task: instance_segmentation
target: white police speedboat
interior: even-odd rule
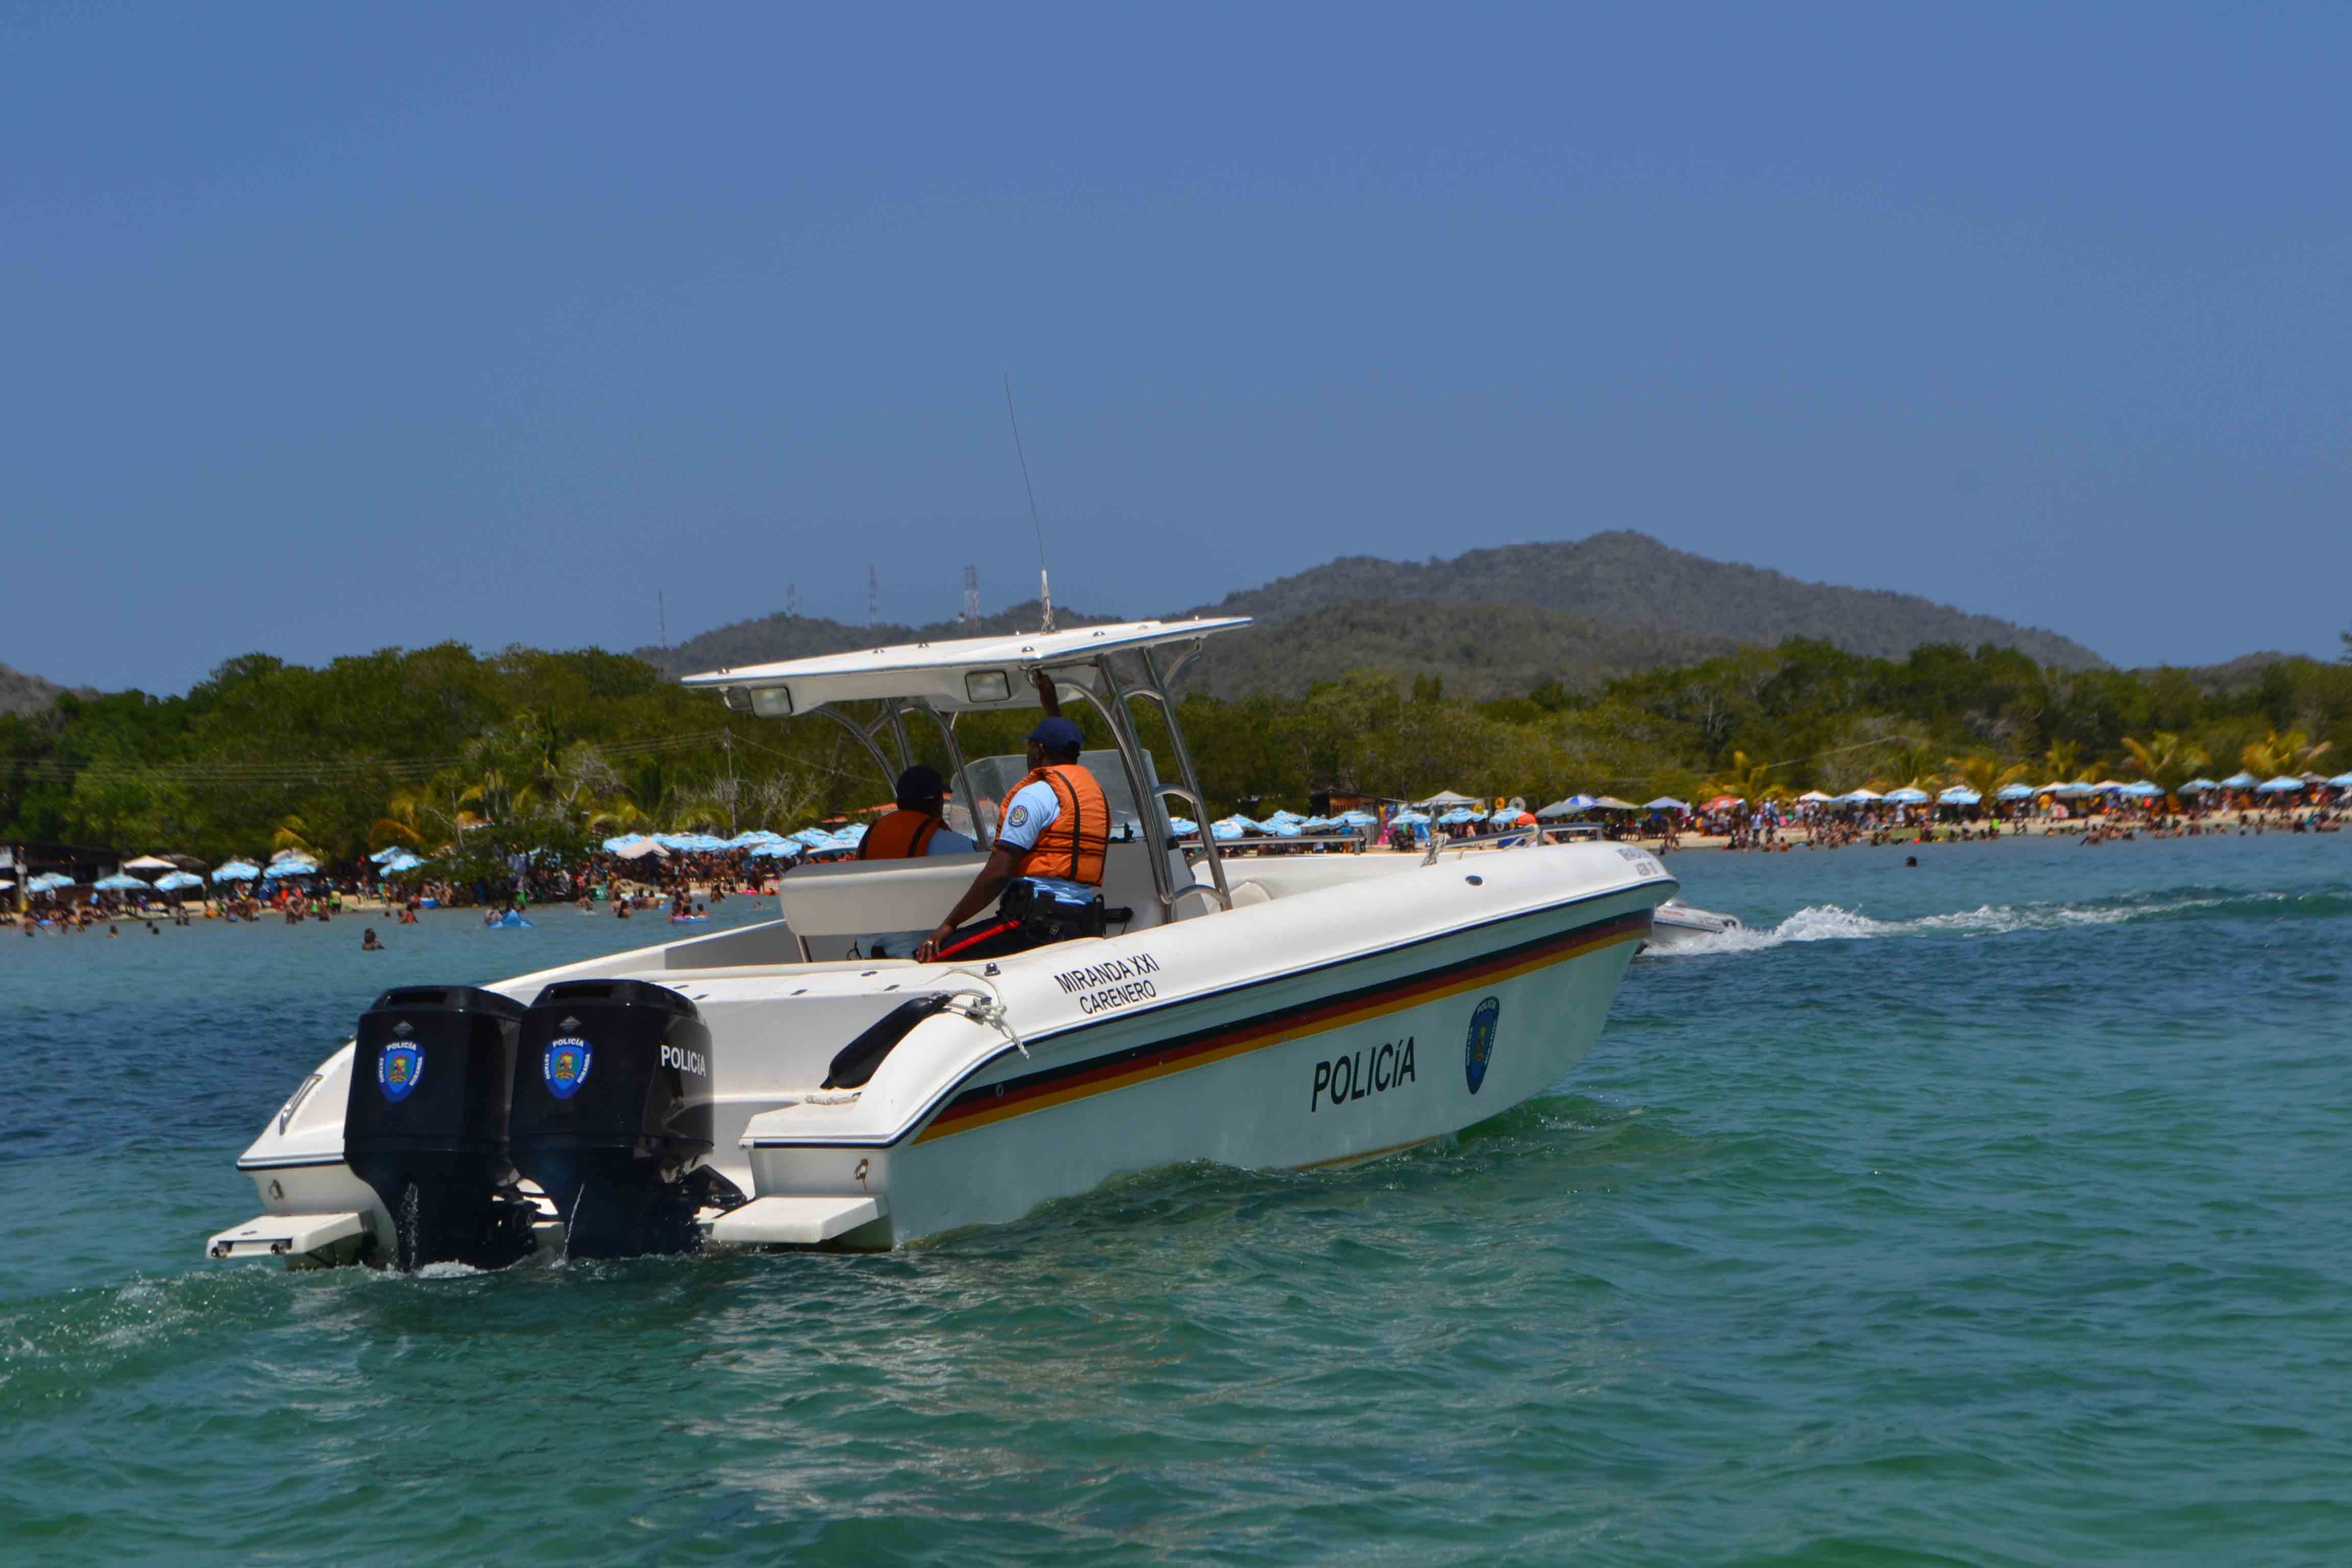
[[[474,987],[421,984],[390,989],[270,1121],[238,1163],[261,1192],[266,1213],[209,1240],[212,1257],[492,1266],[543,1252],[612,1256],[715,1245],[877,1248],[969,1225],[1006,1220],[1129,1171],[1202,1159],[1243,1167],[1307,1167],[1368,1159],[1447,1135],[1538,1094],[1574,1067],[1599,1033],[1625,966],[1676,883],[1648,852],[1618,845],[1537,845],[1504,852],[1222,858],[1213,837],[1179,848],[1164,805],[1209,820],[1168,683],[1205,637],[1247,624],[1234,618],[1127,625],[882,649],[691,676],[739,711],[839,721],[887,776],[917,754],[908,731],[933,734],[986,843],[989,806],[1024,768],[1017,759],[963,759],[956,715],[1034,705],[1033,669],[1103,717],[1115,745],[1086,758],[1124,823],[1106,862],[1106,931],[979,963],[866,958],[874,933],[929,930],[967,889],[985,854],[801,867],[780,883],[783,919]],[[1176,783],[1163,784],[1133,721],[1137,703],[1163,718]]]

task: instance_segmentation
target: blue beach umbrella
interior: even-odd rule
[[[1685,802],[1671,796],[1662,796],[1644,804],[1643,810],[1662,810],[1686,811],[1690,808]],[[1875,799],[1874,795],[1868,798]]]
[[[1972,805],[1980,804],[1981,797],[1979,793],[1962,786],[1954,786],[1942,791],[1937,797],[1939,804],[1958,805]]]
[[[2035,792],[2032,786],[2018,783],[2013,783],[2003,786],[1996,792],[1995,799],[2007,801],[2032,798]]]
[[[2259,782],[2255,776],[2249,772],[2242,771],[2221,781],[2221,785],[2226,788],[2242,789],[2256,787]]]
[[[1351,809],[1339,814],[1337,820],[1349,826],[1377,826],[1378,818],[1372,814],[1358,809]]]
[[[27,892],[43,892],[51,891],[75,885],[73,877],[61,873],[45,873],[29,878],[24,885]]]
[[[1199,832],[1198,825],[1191,819],[1181,816],[1171,816],[1169,820],[1169,825],[1171,835],[1178,837],[1192,837]]]
[[[310,876],[318,874],[319,868],[314,862],[297,857],[276,860],[263,872],[264,879],[275,879]]]
[[[1906,786],[1886,793],[1883,798],[1889,803],[1908,805],[1925,803],[1930,798],[1924,791],[1909,786]]]
[[[2220,787],[2217,781],[2201,777],[2188,781],[2180,786],[2180,793],[2204,793]]]
[[[1456,807],[1443,814],[1436,819],[1438,824],[1444,826],[1453,826],[1465,824],[1479,820],[1479,814],[1464,807]]]
[[[787,859],[798,858],[803,851],[804,847],[797,843],[780,841],[775,843],[762,844],[752,847],[750,852],[750,858],[768,858]]]
[[[180,891],[203,886],[204,882],[201,877],[179,870],[175,870],[159,878],[154,886],[157,890],[167,892]]]
[[[119,873],[97,880],[92,885],[95,889],[113,891],[148,891],[152,890],[149,884],[140,879],[125,873]]]
[[[2299,791],[2305,787],[2303,780],[2297,777],[2280,775],[2263,782],[2257,786],[2257,793],[2269,794],[2281,794]]]
[[[2335,776],[2327,781],[2329,786],[2339,790],[2352,788],[2352,772]]]
[[[2123,795],[2141,799],[2159,798],[2165,793],[2160,786],[2147,781],[2139,781],[2126,785],[2118,793]]]
[[[212,874],[212,879],[215,883],[250,881],[261,876],[259,868],[252,864],[239,860],[233,860],[216,868]]]

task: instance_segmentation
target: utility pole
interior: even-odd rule
[[[979,585],[976,566],[968,564],[963,570],[963,597],[962,620],[967,627],[974,626],[980,618]]]

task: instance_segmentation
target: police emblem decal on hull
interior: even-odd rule
[[[542,1076],[548,1089],[558,1100],[568,1100],[577,1093],[589,1075],[593,1060],[593,1047],[583,1037],[557,1037],[550,1041],[543,1057]]]
[[[1465,1044],[1465,1077],[1469,1091],[1475,1095],[1482,1086],[1493,1051],[1499,1015],[1499,997],[1489,995],[1478,1004],[1473,1014]]]
[[[379,1059],[377,1074],[380,1089],[387,1100],[397,1103],[410,1097],[421,1078],[424,1056],[421,1047],[409,1043],[396,1043],[385,1047]]]

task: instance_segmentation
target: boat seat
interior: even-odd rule
[[[838,862],[798,868],[777,880],[779,904],[792,931],[803,938],[840,937],[904,931],[928,931],[945,918],[989,858],[982,852],[908,860]],[[1103,891],[1107,905],[1133,910],[1129,932],[1161,923],[1161,911],[1143,841],[1114,840],[1107,850]],[[1188,879],[1191,874],[1180,858],[1171,858],[1174,877]]]

